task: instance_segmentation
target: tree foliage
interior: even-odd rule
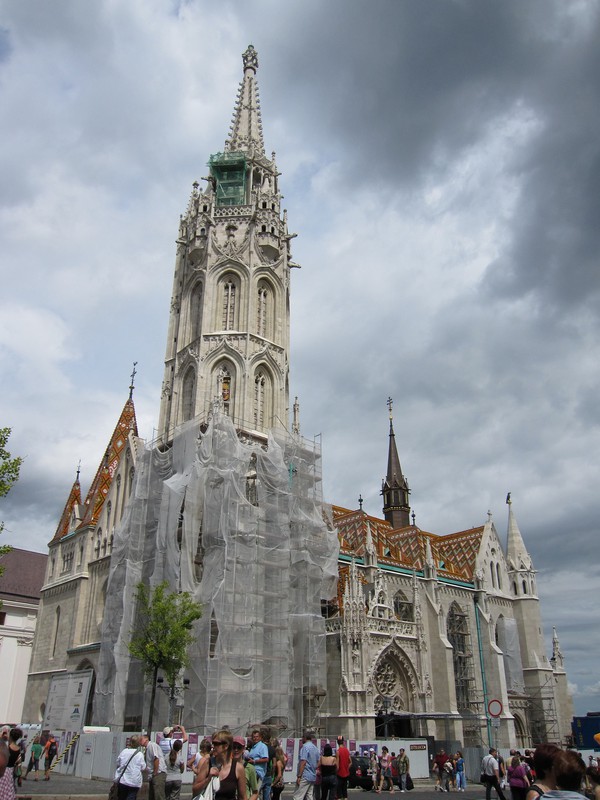
[[[23,459],[19,457],[12,458],[10,453],[6,448],[7,443],[11,432],[11,427],[0,428],[0,497],[4,497],[10,490],[16,481],[18,480],[20,469]],[[12,548],[8,545],[2,545],[0,548],[0,556],[9,552]],[[0,534],[4,528],[4,523],[0,521]],[[0,565],[0,577],[4,571],[4,566]]]
[[[187,649],[194,639],[192,631],[193,623],[201,617],[201,606],[193,600],[189,593],[168,592],[169,585],[165,580],[152,591],[143,583],[139,583],[136,588],[136,597],[138,604],[138,627],[132,634],[129,649],[132,655],[141,660],[146,676],[150,681],[158,668],[163,671],[170,685],[174,683],[180,671],[189,664]]]
[[[132,632],[129,648],[130,653],[141,661],[147,682],[152,685],[152,694],[148,727],[151,727],[156,685],[159,670],[163,671],[169,686],[175,686],[177,678],[182,669],[189,666],[188,648],[194,640],[193,629],[194,622],[201,617],[201,605],[195,601],[188,592],[168,592],[169,585],[166,581],[157,585],[153,592],[141,582],[136,585],[137,613],[136,627]]]

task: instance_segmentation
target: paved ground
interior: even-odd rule
[[[111,781],[96,779],[89,780],[68,775],[53,774],[49,782],[42,781],[26,780],[18,791],[17,796],[20,800],[43,798],[47,800],[107,800]],[[434,800],[442,796],[433,790],[433,781],[416,781],[414,791],[405,795],[416,794],[420,800]],[[485,794],[482,786],[474,784],[467,788],[466,793],[458,793],[472,800],[483,800]],[[377,795],[373,792],[364,792],[360,789],[350,790],[350,800],[374,800]],[[183,785],[181,793],[182,800],[191,800],[191,785]],[[291,800],[293,792],[293,785],[288,785],[281,796],[286,800]],[[144,787],[138,795],[139,800],[143,800],[147,795]],[[389,800],[390,792],[383,792],[380,800]],[[400,800],[397,789],[393,794],[396,800]],[[511,797],[507,792],[507,800]]]

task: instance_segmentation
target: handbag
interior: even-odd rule
[[[413,780],[410,775],[410,773],[406,773],[406,790],[409,791],[414,789],[414,784]]]
[[[197,795],[191,800],[214,800],[214,796],[218,791],[220,787],[220,781],[219,777],[215,776],[208,783],[204,790]]]

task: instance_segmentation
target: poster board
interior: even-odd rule
[[[46,731],[70,731],[77,732],[81,730],[85,722],[85,717],[93,676],[93,669],[67,673],[60,673],[53,675],[50,684],[42,728]]]

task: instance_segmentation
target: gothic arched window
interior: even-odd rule
[[[195,410],[195,389],[196,377],[194,368],[190,367],[187,371],[184,377],[182,389],[182,421],[184,422],[193,418]]]
[[[55,612],[55,627],[53,641],[52,654],[52,658],[54,658],[56,651],[58,639],[60,620],[61,611],[60,606],[57,606]]]
[[[119,505],[121,489],[121,484],[122,480],[121,478],[121,474],[119,473],[116,478],[116,486],[115,509],[115,519],[118,523],[122,517],[123,509],[123,502]]]
[[[237,300],[238,288],[235,280],[233,276],[229,275],[224,278],[222,282],[222,330],[236,330],[237,306]]]
[[[270,300],[272,295],[266,282],[262,281],[258,284],[257,299],[257,334],[262,337],[269,338],[269,327]]]
[[[264,424],[265,385],[265,377],[263,372],[259,371],[255,378],[254,405],[254,424],[257,429],[262,428]]]
[[[190,338],[192,342],[201,335],[202,325],[202,309],[203,287],[202,283],[198,283],[193,287],[190,297]]]
[[[233,379],[234,371],[232,366],[226,362],[221,362],[213,372],[213,385],[215,388],[215,396],[222,401],[224,412],[231,416],[233,409],[233,400],[234,390]]]
[[[449,611],[447,621],[447,637],[453,649],[453,658],[454,676],[457,706],[461,710],[470,708],[470,699],[474,682],[473,661],[467,617],[458,604],[454,602]]]
[[[398,619],[406,621],[414,621],[414,613],[413,604],[409,602],[405,594],[400,589],[395,594],[393,602],[395,615]]]
[[[260,368],[255,374],[253,408],[254,427],[259,430],[270,426],[272,421],[272,410],[271,406],[272,400],[272,387],[270,375],[265,368]]]

